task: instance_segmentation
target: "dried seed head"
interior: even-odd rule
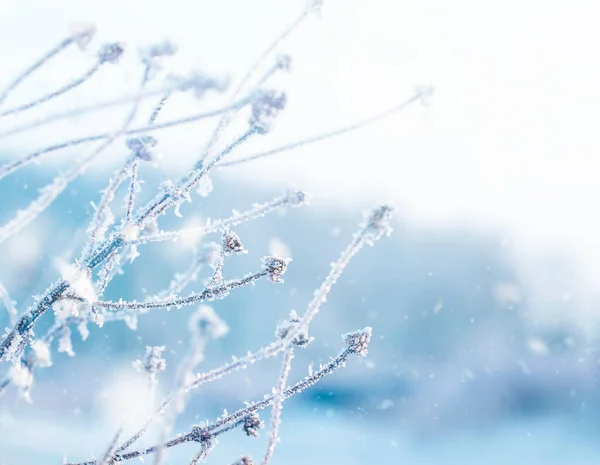
[[[92,40],[96,32],[96,25],[89,23],[74,23],[70,25],[70,29],[71,36],[73,40],[81,50],[85,50],[89,44]]]
[[[281,277],[286,271],[289,263],[292,259],[285,259],[277,257],[271,256],[266,256],[261,259],[263,264],[263,268],[267,273],[269,280],[275,283],[283,283],[283,279]]]
[[[151,68],[158,69],[162,68],[162,61],[164,57],[175,55],[177,49],[176,45],[169,41],[164,41],[164,42],[150,46],[140,51],[140,58],[145,65]]]
[[[275,334],[276,338],[283,339],[287,337],[289,333],[294,331],[299,327],[300,319],[295,310],[292,310],[289,315],[289,319],[277,326]],[[302,328],[300,332],[296,335],[292,341],[293,344],[299,347],[305,347],[312,342],[315,338],[309,337],[307,328]]]
[[[422,86],[418,86],[414,89],[418,99],[419,99],[422,105],[427,106],[429,102],[429,100],[433,95],[435,90],[433,86],[428,86],[424,85]]]
[[[322,0],[309,0],[309,6],[308,4],[309,9],[315,12],[316,14],[321,15],[324,3],[324,1]]]
[[[260,419],[257,413],[252,412],[245,418],[243,426],[243,430],[248,436],[259,437],[259,430],[263,428],[264,424]]]
[[[311,195],[300,190],[290,187],[286,192],[286,197],[289,204],[295,207],[301,206],[305,204],[309,201]]]
[[[127,147],[134,152],[135,156],[145,161],[150,161],[155,158],[156,152],[153,148],[157,145],[157,140],[153,137],[148,135],[144,135],[144,136],[128,138],[126,142]]]
[[[194,92],[196,98],[201,98],[206,91],[213,89],[222,92],[228,87],[229,81],[222,79],[216,79],[205,74],[199,71],[193,71],[189,76],[171,75],[167,76],[167,85],[172,86],[173,90],[183,91],[184,92],[190,90]]]
[[[228,256],[236,254],[244,254],[248,251],[244,248],[238,235],[227,229],[223,231],[222,242],[222,246],[224,255]]]
[[[358,356],[365,357],[368,352],[368,346],[370,342],[372,334],[372,327],[365,327],[364,329],[351,332],[347,333],[342,336],[349,349]]]
[[[272,91],[260,92],[254,100],[252,104],[252,112],[249,120],[249,124],[256,129],[259,134],[265,134],[269,132],[276,116],[285,107],[287,99],[285,93],[271,90]]]
[[[98,59],[101,64],[106,63],[116,64],[122,56],[124,52],[124,43],[115,42],[106,44],[101,47],[98,52]]]
[[[370,241],[372,242],[380,238],[384,235],[390,236],[392,229],[390,222],[392,216],[393,208],[389,205],[383,205],[375,209],[366,213],[364,226],[366,227],[366,232]]]
[[[277,68],[282,70],[288,72],[291,70],[292,61],[291,56],[290,56],[286,54],[280,54],[276,59],[276,64]]]

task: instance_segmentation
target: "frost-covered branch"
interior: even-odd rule
[[[284,195],[264,204],[254,204],[252,208],[242,213],[236,212],[231,216],[227,218],[213,221],[209,221],[203,226],[199,227],[187,228],[175,231],[162,231],[155,234],[142,236],[138,238],[127,241],[126,244],[133,245],[141,245],[155,242],[174,241],[185,238],[194,237],[199,237],[243,224],[247,222],[264,216],[282,207],[288,206],[297,207],[304,205],[308,198],[308,194],[299,190],[289,189]]]
[[[221,162],[218,166],[223,167],[232,166],[248,162],[276,154],[296,149],[300,147],[343,135],[373,124],[387,117],[392,115],[414,103],[420,101],[432,91],[429,89],[418,90],[418,91],[406,100],[399,104],[391,108],[356,123],[313,136],[288,144],[265,151],[250,155],[244,156],[238,159]]]
[[[233,290],[248,284],[252,284],[264,277],[268,277],[268,271],[262,270],[255,273],[251,273],[241,278],[227,281],[220,285],[214,287],[210,287],[199,293],[192,293],[187,296],[164,299],[159,298],[140,302],[136,301],[128,302],[120,301],[116,302],[108,301],[97,301],[93,303],[93,306],[110,310],[125,311],[135,310],[141,314],[152,309],[173,307],[180,308],[202,302],[223,298]]]
[[[211,441],[217,437],[238,427],[243,426],[247,428],[257,428],[261,427],[253,420],[250,424],[244,425],[247,419],[257,412],[276,404],[276,394],[264,395],[263,400],[253,402],[231,414],[225,416],[205,427],[195,427],[188,433],[179,435],[163,444],[125,453],[126,448],[120,447],[114,457],[116,461],[124,461],[150,454],[155,453],[159,447],[168,448],[189,442],[197,442],[201,443]],[[371,328],[366,328],[343,336],[348,346],[326,364],[321,366],[319,370],[312,372],[302,380],[283,391],[283,400],[287,399],[302,392],[315,384],[338,369],[344,367],[348,359],[353,355],[366,356],[371,336]],[[84,463],[92,465],[96,463],[92,461]],[[354,340],[360,338],[360,343]]]
[[[28,77],[54,57],[60,53],[72,44],[75,43],[83,48],[92,38],[96,29],[92,27],[86,27],[75,31],[68,37],[63,40],[58,44],[47,52],[10,82],[6,89],[0,94],[0,104],[2,104],[12,91]]]
[[[5,164],[0,167],[0,179],[23,167],[47,153],[88,143],[100,141],[111,138],[115,133],[105,132],[73,139],[48,146],[38,150],[20,159]],[[253,96],[245,98],[228,106],[209,111],[199,113],[158,124],[148,125],[126,130],[121,133],[124,135],[143,134],[163,129],[170,128],[203,120],[217,116],[233,108],[241,108],[249,104],[257,96]]]
[[[64,175],[56,177],[52,183],[40,190],[40,195],[26,209],[19,211],[14,219],[10,221],[0,228],[0,244],[26,226],[48,207],[56,198],[59,194],[63,192],[69,184],[81,174],[83,173],[93,160],[127,130],[138,110],[139,101],[135,101],[133,106],[130,111],[120,129],[113,133],[98,147],[80,161]],[[146,68],[142,79],[141,88],[145,85],[148,79],[149,68]]]
[[[279,377],[277,386],[274,390],[273,395],[273,402],[271,414],[271,423],[267,448],[262,463],[263,465],[267,465],[272,457],[279,438],[279,428],[281,421],[281,412],[283,407],[283,403],[285,399],[285,389],[290,370],[293,357],[293,348],[288,348],[284,353],[280,376]]]
[[[278,340],[256,351],[235,359],[229,363],[207,372],[197,374],[193,380],[185,387],[186,391],[196,389],[205,384],[216,381],[236,371],[244,369],[261,360],[275,355],[294,345],[302,347],[310,342],[308,335],[308,326],[319,310],[326,297],[350,260],[365,244],[371,244],[382,236],[391,232],[391,228],[389,222],[392,210],[389,206],[385,205],[366,214],[364,222],[351,243],[342,254],[338,262],[332,264],[331,270],[321,286],[317,291],[302,319],[292,312],[286,325],[279,328],[277,334]],[[158,415],[165,411],[172,401],[174,393],[162,401],[158,409],[138,432],[122,445],[117,451],[124,450],[139,439]],[[277,281],[285,269],[278,267],[283,263],[274,263],[270,265],[271,279]]]
[[[237,86],[234,90],[230,98],[232,102],[238,97],[264,61],[305,19],[312,10],[312,2],[311,0],[301,14],[288,26],[274,40],[263,52],[251,66],[240,80]],[[229,125],[232,116],[236,109],[233,108],[222,116],[205,147],[201,159],[202,160],[208,157],[222,132]],[[270,75],[277,69],[284,69],[283,63],[278,62],[275,68],[271,68],[260,81],[258,85],[267,80]]]

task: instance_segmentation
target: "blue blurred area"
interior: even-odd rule
[[[384,463],[589,464],[600,461],[600,451],[594,441],[599,407],[596,338],[583,328],[561,321],[539,321],[539,306],[549,304],[568,314],[576,311],[577,300],[539,302],[531,297],[529,278],[500,238],[457,226],[437,230],[416,228],[404,222],[399,211],[393,236],[361,252],[352,262],[310,329],[315,342],[296,354],[291,379],[303,378],[309,364],[324,363],[342,348],[341,333],[371,325],[375,334],[367,358],[351,360],[348,366],[286,404],[282,437],[275,463]],[[0,465],[55,463],[67,454],[69,460],[81,460],[101,451],[113,433],[105,426],[97,401],[99,388],[117,367],[128,366],[143,353],[145,345],[167,345],[169,369],[162,378],[166,392],[175,367],[187,347],[189,309],[153,312],[141,318],[136,332],[121,322],[106,324],[102,329],[92,326],[86,343],[74,332],[74,359],[58,353],[51,368],[37,370],[31,406],[19,400],[13,391],[0,398]],[[301,312],[360,222],[360,212],[308,207],[267,216],[235,229],[250,254],[228,259],[223,274],[231,278],[257,269],[273,238],[284,241],[294,257],[282,286],[260,281],[255,287],[237,290],[225,299],[211,304],[230,326],[230,334],[210,346],[203,367],[207,370],[272,341],[275,327],[293,308]],[[0,279],[10,289],[21,310],[59,274],[53,261],[58,257],[70,260],[78,258],[91,212],[89,199],[96,199],[110,170],[99,170],[74,183],[43,216],[24,231],[32,244],[17,237],[0,246]],[[182,431],[192,423],[241,407],[243,402],[269,393],[279,371],[277,361],[269,360],[201,389],[177,425]],[[165,288],[174,273],[187,269],[192,249],[155,244],[142,247],[141,254],[109,287],[105,298],[141,299]],[[195,216],[219,218],[275,197],[281,192],[256,191],[215,179],[215,192],[205,200],[195,195],[193,204],[182,207],[183,221],[170,214],[161,220],[162,229],[176,228]],[[28,168],[0,182],[1,224],[34,197],[37,188],[49,181],[53,175]],[[207,463],[226,463],[235,459],[235,453],[261,452],[265,439],[251,441],[241,435],[224,439]],[[149,193],[160,180],[152,172],[144,173],[143,193]],[[38,334],[52,322],[49,314],[38,325]],[[179,450],[171,456],[172,463],[187,463],[178,459]],[[186,291],[202,289],[201,279]],[[0,324],[6,326],[6,314],[0,311]]]

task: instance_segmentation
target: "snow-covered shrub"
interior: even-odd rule
[[[196,193],[205,198],[213,189],[211,178],[218,170],[342,134],[374,122],[424,98],[429,90],[419,90],[404,102],[363,121],[255,155],[232,158],[240,145],[270,132],[279,112],[284,111],[288,96],[282,90],[269,88],[272,75],[290,70],[290,57],[283,55],[272,57],[272,52],[321,2],[311,2],[291,27],[282,32],[231,92],[226,81],[192,72],[187,76],[169,75],[166,61],[178,48],[166,40],[142,49],[139,61],[139,92],[129,100],[130,109],[124,120],[117,123],[112,131],[60,142],[0,165],[0,180],[27,165],[66,147],[97,145],[72,163],[67,171],[56,176],[27,207],[12,213],[12,218],[0,225],[0,243],[20,233],[38,218],[110,145],[121,144],[128,154],[108,182],[99,199],[94,201],[86,241],[77,260],[59,265],[60,275],[38,296],[32,298],[27,308],[16,308],[6,288],[0,284],[0,297],[11,321],[0,341],[0,357],[6,377],[0,381],[0,394],[14,386],[30,402],[36,370],[52,366],[52,350],[75,356],[70,333],[75,327],[86,340],[89,325],[103,326],[121,320],[134,330],[139,317],[156,309],[192,307],[189,322],[191,349],[181,362],[171,393],[161,401],[134,434],[127,438],[120,429],[100,458],[83,463],[96,465],[118,463],[153,453],[160,464],[166,449],[184,443],[196,443],[198,451],[191,463],[203,460],[222,434],[241,428],[248,436],[256,436],[264,424],[257,414],[263,409],[271,408],[268,445],[261,463],[269,463],[276,446],[283,402],[313,385],[345,364],[353,355],[366,356],[372,331],[369,327],[342,335],[344,344],[338,355],[297,382],[287,383],[294,352],[310,345],[309,327],[351,258],[365,245],[370,245],[391,231],[392,208],[385,204],[367,213],[347,248],[342,252],[303,313],[291,312],[289,319],[277,328],[275,340],[206,373],[198,370],[209,342],[226,335],[229,326],[205,303],[224,298],[237,289],[264,280],[280,285],[291,262],[287,257],[267,256],[245,275],[225,279],[227,258],[247,252],[235,227],[286,207],[301,207],[307,203],[308,194],[292,187],[273,200],[221,219],[205,221],[197,227],[162,230],[159,224],[162,216],[170,212],[182,217],[181,208]],[[271,393],[209,423],[191,427],[188,432],[172,435],[176,417],[185,409],[187,397],[193,390],[269,357],[281,356],[281,371]],[[144,300],[108,300],[102,297],[116,274],[136,272],[134,262],[147,244],[180,240],[189,236],[204,242],[185,270],[173,277],[169,286]],[[214,117],[217,123],[196,163],[178,180],[164,180],[149,201],[141,202],[140,166],[159,157],[160,130]],[[117,66],[129,51],[123,42],[99,44],[95,63],[88,71],[50,93],[10,107],[12,92],[33,73],[41,72],[47,63],[70,47],[93,47],[95,27],[79,27],[13,80],[0,94],[0,119],[24,113],[86,84],[104,67]],[[219,109],[159,123],[160,112],[175,93],[191,91],[198,99],[209,93],[226,93],[226,102]],[[166,367],[162,346],[152,346],[132,365],[147,376],[151,391]],[[139,447],[138,441],[160,417],[162,428],[155,447]],[[195,282],[200,268],[206,265],[212,268],[212,275],[196,292],[183,292]],[[158,100],[143,126],[134,126],[141,113],[141,102],[154,98]],[[232,121],[245,120],[245,128],[234,138],[220,143]],[[60,119],[64,114],[21,127],[19,131],[34,131],[35,127]],[[38,320],[44,316],[54,319],[48,330],[38,330]],[[123,209],[114,203],[121,186],[125,192]],[[10,202],[2,201],[1,209],[11,208]],[[247,456],[235,463],[252,463]]]

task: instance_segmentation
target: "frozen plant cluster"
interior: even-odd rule
[[[322,7],[321,2],[311,1],[291,25],[278,36],[231,92],[227,81],[191,72],[187,77],[169,74],[168,59],[178,48],[168,40],[146,46],[139,54],[139,91],[129,99],[97,106],[130,105],[127,115],[112,131],[84,136],[43,147],[0,166],[0,180],[19,169],[58,150],[75,146],[92,147],[45,187],[33,201],[0,226],[0,244],[31,225],[109,146],[121,144],[127,153],[93,206],[86,239],[78,259],[60,266],[60,276],[40,295],[32,298],[27,308],[17,308],[6,289],[0,282],[0,304],[7,310],[10,325],[0,339],[0,395],[13,387],[29,402],[36,398],[32,393],[36,370],[51,367],[53,350],[75,356],[70,338],[74,329],[86,340],[90,324],[101,326],[122,320],[134,331],[139,317],[156,309],[189,307],[190,352],[182,359],[171,391],[132,436],[124,437],[123,429],[116,433],[106,450],[79,465],[108,465],[154,454],[154,464],[163,463],[167,450],[182,443],[195,443],[198,451],[190,460],[191,465],[204,460],[217,443],[219,435],[240,430],[250,436],[257,436],[264,425],[258,413],[269,408],[268,444],[261,463],[269,464],[276,448],[283,403],[345,365],[353,355],[366,356],[371,336],[371,327],[344,334],[342,350],[326,364],[296,382],[288,382],[295,350],[304,350],[314,339],[308,334],[310,326],[332,288],[354,255],[390,232],[391,207],[383,205],[367,213],[363,222],[302,313],[291,312],[288,320],[275,329],[275,340],[208,372],[199,369],[210,341],[226,336],[229,327],[206,303],[263,280],[280,285],[291,262],[287,257],[268,256],[244,276],[225,278],[227,258],[247,252],[235,227],[287,207],[301,207],[307,203],[308,194],[292,187],[270,202],[252,205],[249,209],[187,229],[162,230],[159,220],[170,211],[181,217],[180,206],[193,200],[193,195],[209,196],[213,188],[211,177],[221,169],[347,133],[377,121],[423,98],[421,90],[400,104],[360,122],[253,155],[234,158],[238,146],[270,132],[279,113],[285,110],[287,94],[268,85],[273,75],[291,70],[291,59],[286,54],[272,57],[274,50],[314,12]],[[177,416],[185,410],[188,396],[203,384],[215,382],[258,361],[278,355],[281,359],[280,373],[270,394],[206,424],[191,426],[187,432],[172,433]],[[169,286],[145,300],[107,300],[103,296],[116,274],[136,272],[134,262],[147,243],[176,241],[185,237],[201,238],[202,243],[188,265],[172,279]],[[45,64],[71,46],[89,50],[94,44],[95,26],[78,25],[57,45],[17,76],[0,93],[0,120],[30,110],[84,85],[98,73],[109,73],[130,51],[124,42],[99,44],[93,67],[52,92],[10,107],[13,91],[30,76],[43,70]],[[139,201],[142,190],[141,167],[157,158],[161,129],[187,125],[210,118],[218,121],[197,161],[179,180],[165,180],[146,202]],[[209,92],[227,94],[223,107],[169,121],[160,121],[161,110],[177,92],[189,92],[199,99]],[[132,366],[146,374],[152,389],[165,369],[164,346],[152,346]],[[0,138],[47,124],[70,115],[96,111],[90,107],[59,114],[0,133]],[[152,447],[140,447],[138,441],[159,421],[162,432]],[[226,129],[234,119],[246,120],[245,128],[231,140],[222,141]],[[156,98],[157,102],[149,116],[140,115],[141,101]],[[213,270],[209,279],[199,286],[196,279],[203,266]],[[44,316],[53,320],[47,331],[38,330],[38,321]],[[124,208],[114,207],[120,188],[124,191]],[[248,465],[254,462],[248,456],[231,463]],[[221,237],[216,241],[204,242],[212,236]],[[146,124],[134,125],[143,116]],[[190,286],[196,290],[184,292]]]

